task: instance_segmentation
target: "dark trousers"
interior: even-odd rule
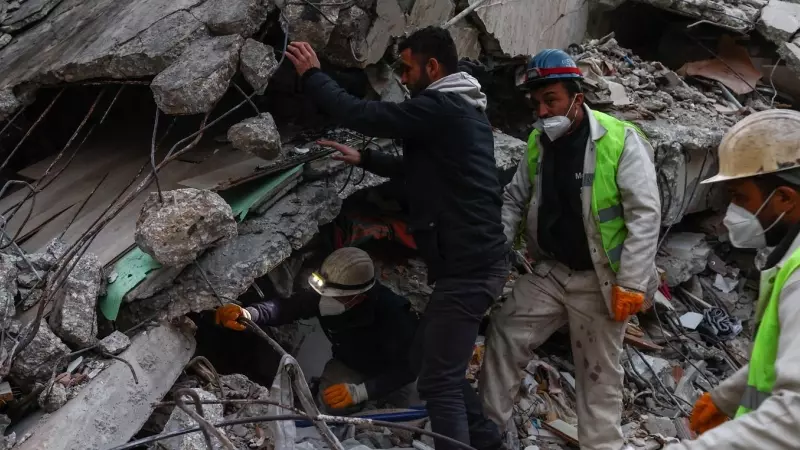
[[[479,450],[491,450],[499,448],[502,441],[496,425],[485,417],[480,399],[464,377],[482,319],[487,309],[501,293],[508,274],[508,262],[503,260],[480,272],[438,279],[416,335],[411,357],[414,368],[419,374],[417,385],[420,397],[425,401],[433,431],[471,445]],[[447,450],[459,448],[451,444],[436,439],[436,450]]]

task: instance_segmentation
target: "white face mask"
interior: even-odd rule
[[[755,215],[742,207],[732,203],[728,207],[723,223],[727,229],[729,238],[731,243],[734,247],[741,248],[761,249],[767,246],[765,233],[775,226],[783,217],[787,213],[783,213],[765,230],[758,219],[758,215],[761,211],[769,202],[775,192],[774,190],[759,208]]]
[[[564,136],[568,132],[574,121],[567,117],[575,104],[576,97],[574,97],[565,116],[556,116],[538,120],[534,123],[534,127],[547,135],[551,142],[556,140]]]
[[[329,316],[338,315],[344,313],[347,309],[345,305],[334,298],[329,296],[321,296],[319,304],[319,311],[321,316]]]

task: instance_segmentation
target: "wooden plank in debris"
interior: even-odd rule
[[[269,166],[270,162],[264,159],[256,157],[251,157],[249,159],[214,170],[205,174],[179,181],[180,185],[199,189],[222,190],[235,185],[241,180],[250,178],[254,175],[258,173],[259,169]]]
[[[626,343],[640,349],[655,351],[661,350],[664,348],[658,345],[647,339],[643,337],[637,337],[626,333],[624,337],[624,343]]]
[[[574,446],[578,446],[579,444],[577,428],[560,419],[549,422],[542,422],[544,428],[552,432]]]

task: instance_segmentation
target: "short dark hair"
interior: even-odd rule
[[[530,90],[536,90],[559,83],[562,83],[569,94],[573,96],[583,92],[582,85],[578,79],[570,78],[572,79],[555,79],[543,81],[535,83],[530,86]]]
[[[435,58],[449,75],[458,71],[458,55],[456,47],[452,37],[448,31],[440,27],[434,26],[431,26],[417,30],[401,42],[398,47],[399,53],[409,48],[413,54],[424,57],[426,62],[430,58]]]

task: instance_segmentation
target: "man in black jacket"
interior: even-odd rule
[[[325,259],[319,271],[308,280],[314,291],[301,293],[290,299],[279,299],[255,303],[245,308],[230,304],[217,308],[216,322],[230,329],[243,330],[244,326],[236,321],[245,316],[261,326],[280,326],[302,319],[317,317],[324,332],[331,343],[333,358],[325,365],[320,382],[321,398],[328,412],[339,414],[350,412],[368,400],[386,400],[394,406],[401,407],[416,406],[409,404],[416,375],[411,366],[408,355],[418,324],[418,316],[411,308],[408,300],[375,281],[373,262],[367,253],[354,247],[346,247],[335,251]]]
[[[447,31],[435,26],[416,31],[400,45],[403,82],[414,97],[402,103],[367,101],[351,96],[320,70],[317,56],[307,43],[295,42],[289,45],[286,55],[295,65],[306,93],[314,99],[318,107],[341,125],[372,136],[403,140],[403,159],[370,150],[360,152],[337,143],[325,143],[340,151],[339,159],[379,175],[404,180],[409,206],[409,227],[428,269],[429,281],[436,284],[417,336],[411,360],[419,365],[418,392],[426,402],[434,431],[465,443],[476,442],[481,431],[497,436],[497,430],[481,430],[474,422],[468,423],[467,404],[479,403],[473,391],[464,391],[462,383],[481,319],[489,306],[501,293],[507,274],[507,249],[501,221],[501,191],[494,158],[492,129],[485,114],[486,100],[476,79],[457,70],[458,60],[454,42]],[[456,447],[443,441],[436,441],[437,450],[448,450]],[[496,436],[496,447],[501,446],[500,439]]]

